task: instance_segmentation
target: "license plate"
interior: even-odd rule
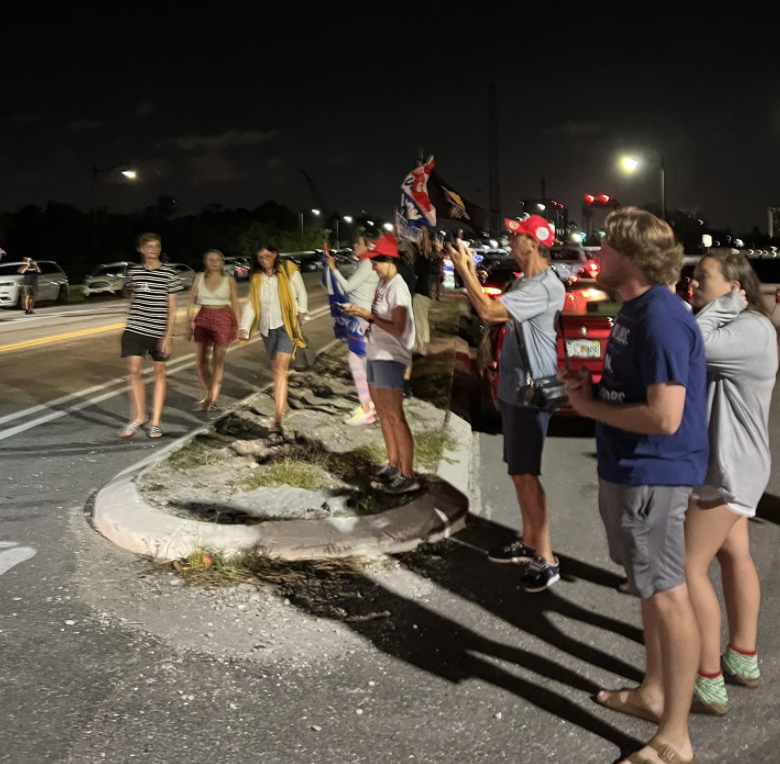
[[[567,339],[566,346],[568,355],[573,358],[597,359],[601,357],[601,345],[598,340],[576,339]]]

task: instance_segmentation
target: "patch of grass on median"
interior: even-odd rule
[[[372,561],[366,558],[354,557],[340,559],[291,562],[272,559],[253,550],[245,550],[229,556],[222,552],[200,548],[195,550],[185,558],[160,565],[152,565],[155,570],[173,570],[189,585],[197,586],[222,587],[235,586],[244,583],[258,583],[271,584],[286,589],[300,582],[335,578],[341,576],[357,576]]]
[[[185,469],[198,466],[211,465],[216,464],[221,461],[221,457],[212,446],[209,445],[199,437],[195,437],[169,456],[167,460],[168,465],[175,469]]]
[[[434,472],[443,456],[445,451],[454,449],[458,445],[445,426],[436,430],[418,434],[414,436],[415,452],[415,470],[423,472]]]
[[[261,474],[251,476],[243,485],[244,491],[250,491],[258,488],[285,485],[310,490],[316,490],[324,485],[325,479],[321,465],[314,463],[307,463],[294,458],[286,457],[281,461],[273,464]]]

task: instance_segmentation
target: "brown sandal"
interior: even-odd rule
[[[687,760],[683,759],[677,751],[670,746],[666,744],[654,741],[651,741],[645,746],[651,748],[657,752],[660,759],[663,764],[696,764],[695,757]],[[633,764],[658,764],[654,761],[638,752],[629,756],[627,761]]]
[[[606,691],[610,693],[607,699],[603,701],[598,698],[598,695],[593,697],[596,703],[610,710],[659,725],[661,720],[659,716],[648,707],[635,704],[629,700],[622,700],[619,693],[626,692],[630,693],[640,690],[637,686],[636,688],[623,688],[616,690]]]

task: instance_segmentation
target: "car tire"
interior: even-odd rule
[[[59,289],[57,300],[57,304],[65,304],[68,302],[69,294],[69,290],[67,286],[61,285]]]

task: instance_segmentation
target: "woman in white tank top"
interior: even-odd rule
[[[224,273],[224,256],[217,250],[208,250],[204,256],[204,272],[198,275],[193,284],[188,305],[188,339],[196,342],[196,366],[198,379],[205,396],[195,404],[195,410],[219,411],[218,400],[224,373],[224,360],[228,346],[236,339],[240,311],[235,280]],[[210,364],[209,347],[214,347]]]

